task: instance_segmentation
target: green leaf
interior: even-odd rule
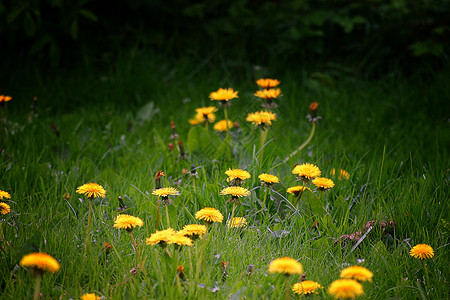
[[[199,126],[195,126],[190,129],[188,133],[187,147],[189,152],[195,152],[200,153],[206,155],[214,155],[217,150],[217,146],[220,142],[219,138],[213,134],[210,133],[206,128]]]
[[[93,13],[91,11],[82,9],[77,12],[86,18],[94,22],[97,22],[98,20],[97,16]]]
[[[28,11],[25,15],[23,23],[23,27],[26,34],[31,37],[32,35],[33,37],[35,33],[37,28],[36,29],[36,24],[32,16]]]
[[[77,40],[78,36],[78,22],[77,18],[75,18],[72,23],[70,27],[70,31],[71,37],[75,40]]]

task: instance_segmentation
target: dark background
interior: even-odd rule
[[[160,0],[105,1],[101,0],[11,0],[0,2],[0,24],[2,68],[3,76],[18,66],[31,65],[41,68],[69,68],[81,64],[91,67],[100,67],[114,59],[119,54],[132,48],[176,59],[186,56],[194,60],[216,55],[232,59],[237,62],[248,62],[254,64],[273,65],[277,68],[297,68],[322,70],[331,65],[345,66],[365,76],[378,77],[392,71],[399,71],[407,75],[422,71],[431,73],[448,65],[450,37],[450,1],[446,0],[364,0],[316,0],[270,1],[238,0],[234,1],[216,0],[205,1],[175,0],[168,1]]]

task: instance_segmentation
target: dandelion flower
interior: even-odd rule
[[[7,102],[13,99],[12,98],[11,96],[0,95],[0,102],[2,103]]]
[[[196,110],[196,114],[194,118],[189,120],[189,124],[196,125],[200,123],[204,123],[206,122],[211,123],[215,121],[216,117],[214,113],[215,111],[216,113],[217,109],[214,105],[209,107],[205,107],[197,108]]]
[[[156,189],[152,191],[152,195],[155,195],[160,197],[164,200],[167,201],[168,197],[171,196],[175,196],[180,195],[180,193],[178,189],[171,187],[165,187],[167,188],[162,188]]]
[[[246,119],[246,121],[251,122],[256,125],[259,126],[263,127],[272,125],[272,121],[276,121],[276,114],[271,112],[265,111],[261,111],[253,113],[249,113]]]
[[[323,191],[326,190],[333,188],[335,184],[334,183],[331,179],[328,179],[323,177],[319,177],[312,180],[313,183],[318,189]]]
[[[301,264],[296,260],[292,258],[288,257],[282,257],[284,258],[279,258],[272,261],[269,266],[269,272],[272,273],[279,273],[288,275],[295,274],[302,274],[303,272],[303,268]]]
[[[231,199],[227,201],[230,202],[239,202],[239,197],[249,196],[250,195],[250,191],[248,189],[238,186],[232,186],[223,189],[220,191],[220,195],[231,195]]]
[[[23,256],[21,260],[20,261],[20,265],[24,267],[27,267],[32,268],[41,272],[46,271],[46,272],[55,273],[60,269],[60,266],[56,259],[49,255],[44,253],[36,252],[38,253],[33,253]]]
[[[10,199],[11,197],[9,193],[4,191],[0,190],[0,200],[4,199],[7,198],[5,199]]]
[[[191,224],[183,227],[182,234],[189,237],[194,240],[201,237],[207,232],[207,228],[205,225]]]
[[[305,294],[305,295],[310,294],[316,293],[317,295],[317,290],[320,288],[324,288],[318,283],[310,280],[306,280],[299,283],[295,283],[293,286],[292,291],[296,294],[300,295]]]
[[[230,228],[236,228],[243,227],[247,226],[247,220],[243,217],[235,217],[230,220],[227,221],[227,227]]]
[[[358,282],[354,280],[350,279],[340,279],[333,282],[332,282],[328,289],[328,293],[333,296],[334,296],[335,299],[354,299],[358,296],[364,295],[363,294],[363,289],[362,285]]]
[[[221,120],[214,124],[214,125],[213,129],[220,132],[224,132],[228,130],[229,129],[233,128],[234,124],[232,121],[228,120],[228,127],[227,124],[227,120]]]
[[[175,244],[179,246],[192,246],[193,244],[191,239],[185,236],[180,234],[175,233],[167,237],[167,244]]]
[[[278,177],[274,175],[263,173],[258,176],[258,177],[262,183],[263,183],[270,186],[271,185],[275,183],[279,183],[280,182]]]
[[[267,89],[269,88],[273,88],[279,85],[280,83],[280,81],[276,79],[264,78],[262,78],[256,81],[256,82],[259,87]]]
[[[80,194],[88,195],[87,196],[92,199],[99,197],[105,197],[106,193],[106,190],[100,185],[96,183],[87,183],[77,188],[76,192]]]
[[[348,180],[350,178],[350,174],[346,171],[342,169],[340,169],[339,174],[339,175],[338,179],[340,180],[345,179],[343,180]],[[330,172],[331,177],[332,176],[335,176],[336,171],[335,171],[334,167]]]
[[[164,247],[168,243],[170,236],[171,236],[176,233],[175,232],[174,229],[170,228],[164,230],[158,231],[154,233],[148,238],[146,240],[146,244],[149,245],[154,245],[159,244],[159,245]]]
[[[259,98],[267,100],[271,100],[275,99],[282,94],[280,89],[265,89],[263,90],[258,90],[254,95]]]
[[[5,215],[9,213],[10,213],[10,207],[7,203],[1,202],[0,203],[0,213]]]
[[[237,98],[238,98],[238,91],[235,91],[231,88],[227,89],[219,88],[217,91],[213,92],[210,93],[209,98],[212,100],[226,102],[232,99]]]
[[[114,228],[125,229],[128,231],[133,231],[134,227],[139,226],[139,227],[143,226],[143,222],[140,218],[132,216],[125,214],[120,214],[122,215],[118,215],[115,221],[113,226]]]
[[[230,177],[226,180],[229,181],[231,181],[237,179],[241,180],[242,181],[251,177],[250,173],[244,170],[240,169],[230,169],[225,172],[225,174]]]
[[[359,281],[359,282],[363,281],[367,281],[372,282],[373,273],[364,267],[356,265],[343,269],[340,274],[340,278],[353,279]]]
[[[199,220],[203,220],[208,224],[212,223],[213,222],[217,222],[221,223],[223,220],[223,215],[218,210],[214,208],[206,207],[196,212],[195,217],[195,218]]]
[[[289,187],[287,190],[287,192],[295,196],[297,196],[299,195],[307,189],[309,189],[308,187],[302,186],[292,186],[294,187]]]
[[[292,169],[292,174],[295,174],[299,179],[304,181],[308,181],[317,177],[321,175],[321,173],[320,169],[316,166],[312,164],[308,163],[306,163],[299,165],[295,166],[293,170]]]
[[[410,250],[410,255],[415,258],[422,259],[420,260],[431,258],[434,256],[434,251],[432,247],[426,244],[419,244],[415,246]]]
[[[98,296],[94,293],[87,293],[81,296],[81,300],[100,300],[101,298],[102,297]]]

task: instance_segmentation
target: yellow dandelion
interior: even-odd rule
[[[38,253],[33,253],[23,256],[19,264],[24,267],[32,268],[36,270],[49,272],[52,273],[56,273],[60,268],[60,266],[57,260],[51,256],[45,253],[37,252]]]
[[[209,107],[205,107],[197,108],[196,111],[196,115],[193,119],[197,120],[202,123],[207,122],[211,123],[215,121],[216,117],[214,113],[215,111],[216,113],[217,109],[215,106],[211,106]]]
[[[314,178],[318,177],[322,174],[321,173],[320,169],[316,166],[312,164],[308,163],[306,163],[299,165],[295,166],[293,170],[292,169],[292,174],[294,174],[302,180],[307,181]]]
[[[146,239],[146,244],[149,245],[154,245],[158,244],[162,246],[164,246],[168,243],[170,236],[171,236],[176,233],[175,232],[174,229],[170,228],[163,230],[153,233],[150,237]]]
[[[276,79],[264,78],[262,78],[256,81],[256,82],[259,87],[267,89],[269,88],[273,88],[279,85],[280,83],[280,81]]]
[[[243,180],[247,179],[251,177],[250,173],[244,170],[240,169],[228,169],[225,173],[225,174],[230,177],[226,180],[230,181],[236,179]]]
[[[100,185],[96,183],[88,183],[78,187],[76,191],[77,193],[86,195],[90,198],[105,197],[106,193],[106,190]]]
[[[339,175],[338,179],[340,180],[345,179],[343,180],[348,180],[350,178],[350,174],[346,171],[342,169],[340,169]],[[332,176],[335,176],[336,172],[334,168],[330,171],[330,175]]]
[[[225,120],[221,120],[214,124],[214,125],[213,129],[220,132],[224,132],[228,130],[229,129],[233,128],[234,124],[232,121],[228,120],[228,127],[227,125],[227,121]]]
[[[272,121],[276,121],[276,114],[271,112],[265,111],[261,111],[253,113],[249,113],[246,119],[246,121],[251,122],[256,125],[261,126],[267,126],[272,125]]]
[[[292,186],[294,187],[289,187],[287,190],[287,192],[295,196],[297,196],[303,192],[307,189],[310,189],[304,186]]]
[[[263,173],[258,176],[261,182],[268,184],[278,183],[280,182],[278,177],[274,175]]]
[[[11,197],[9,193],[5,191],[0,190],[0,200],[5,199],[10,199]]]
[[[314,293],[318,294],[317,290],[320,288],[324,288],[318,283],[310,280],[305,280],[307,281],[304,281],[297,283],[294,284],[292,290],[294,293],[300,295],[305,294],[305,295]]]
[[[212,100],[223,101],[225,102],[235,98],[238,98],[238,91],[235,91],[231,88],[227,89],[219,88],[217,91],[213,92],[210,93],[209,98]]]
[[[180,195],[180,193],[178,189],[171,187],[165,187],[167,188],[162,188],[156,189],[152,191],[152,195],[155,195],[160,197],[164,199],[166,199],[170,196],[175,196]]]
[[[259,98],[261,98],[267,100],[271,100],[275,99],[281,95],[281,90],[279,89],[265,89],[263,90],[258,90],[254,95]]]
[[[179,246],[192,246],[193,244],[191,239],[183,235],[175,233],[167,237],[167,244],[175,244]]]
[[[3,102],[7,102],[13,99],[12,98],[11,96],[10,96],[0,95],[0,102],[5,103]]]
[[[361,266],[356,265],[343,269],[340,274],[340,278],[351,279],[352,279],[356,280],[360,282],[363,281],[367,281],[372,282],[373,273],[366,268]]]
[[[102,297],[98,296],[94,293],[87,293],[81,296],[81,300],[100,300],[101,298]]]
[[[363,289],[362,285],[358,282],[354,280],[350,279],[340,279],[333,282],[332,282],[328,289],[328,293],[336,299],[354,299],[358,296],[364,295],[363,294]]]
[[[242,217],[235,217],[230,220],[227,221],[227,227],[230,228],[238,228],[247,226],[247,222],[246,218]]]
[[[197,115],[192,119],[190,119],[188,120],[189,124],[193,125],[197,125],[202,123],[202,120],[198,119],[197,120]]]
[[[136,226],[142,227],[143,226],[143,222],[140,218],[125,214],[121,214],[116,217],[113,227],[116,228],[121,229],[125,229],[129,231],[133,230]]]
[[[313,184],[320,190],[327,190],[333,188],[335,184],[334,183],[331,179],[328,179],[323,177],[319,177],[312,180]]]
[[[415,246],[410,250],[410,255],[415,258],[422,259],[420,260],[431,258],[434,256],[434,251],[432,247],[426,244],[419,244]]]
[[[9,213],[10,213],[10,207],[7,203],[1,202],[0,203],[0,213],[5,215]]]
[[[218,210],[214,208],[206,207],[196,212],[195,217],[195,218],[199,220],[203,220],[209,224],[213,222],[217,222],[221,223],[223,220],[223,215]]]
[[[195,240],[197,238],[201,237],[207,232],[207,228],[205,225],[191,224],[189,225],[184,226],[182,231],[183,233],[183,235],[190,237],[190,238]]]
[[[223,189],[220,191],[220,195],[230,195],[233,197],[231,198],[236,198],[240,197],[249,196],[250,195],[250,191],[248,189],[238,186],[232,186]]]
[[[303,268],[301,264],[296,260],[292,258],[288,257],[283,257],[274,260],[270,263],[269,268],[269,272],[272,273],[279,273],[288,275],[295,274],[302,274],[303,272]]]

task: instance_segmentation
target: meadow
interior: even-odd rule
[[[432,76],[422,75],[407,77],[394,73],[379,79],[366,79],[341,68],[320,72],[285,70],[223,60],[207,60],[194,64],[184,61],[171,62],[131,52],[106,68],[13,73],[0,93],[13,98],[2,105],[2,144],[0,189],[12,197],[0,200],[10,206],[10,212],[1,215],[1,299],[32,299],[37,277],[19,262],[28,253],[44,252],[56,259],[61,268],[55,273],[43,274],[40,289],[41,299],[78,299],[89,292],[105,299],[271,299],[294,298],[333,299],[327,290],[345,268],[359,264],[374,273],[372,280],[362,282],[364,299],[447,299],[449,295],[449,181],[450,177],[448,111],[448,70],[442,70]],[[189,246],[176,246],[162,242],[153,245],[146,241],[158,230],[173,228],[176,232],[191,224],[204,224],[195,214],[205,207],[216,208],[223,216],[223,221],[207,224],[207,232]],[[277,118],[258,126],[247,120],[249,114],[268,109],[255,94],[260,88],[255,81],[262,78],[278,78],[281,93],[270,108]],[[334,181],[323,190],[292,172],[295,166],[310,163],[320,169],[321,176]],[[294,258],[304,269],[289,276],[269,271],[270,262],[282,257]],[[313,294],[299,295],[290,290],[294,284],[306,280],[316,281],[322,286]],[[237,94],[226,108],[209,96],[220,88],[232,88]],[[137,217],[144,222],[129,230],[113,227],[120,213]],[[76,190],[88,183],[96,183],[105,189],[105,196],[90,198]],[[423,260],[410,256],[411,248],[425,243],[434,249],[433,257]],[[195,119],[197,107],[216,107],[210,124]],[[153,194],[158,185],[177,189],[180,193],[166,199]],[[214,130],[214,124],[225,117],[234,123],[228,133]],[[237,182],[224,173],[231,169],[246,171],[250,177]],[[247,191],[230,198],[223,190],[231,185],[238,185]],[[280,181],[267,187],[258,177],[263,173],[275,175]],[[309,187],[297,197],[286,190],[300,184]],[[226,225],[230,217],[245,217],[236,227]],[[309,106],[314,102],[318,103],[317,111]]]

